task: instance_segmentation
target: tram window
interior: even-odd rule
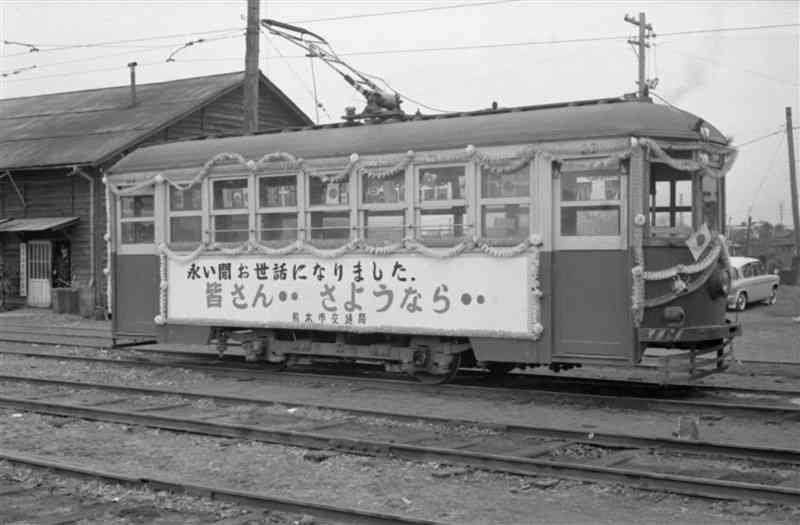
[[[530,227],[530,223],[529,206],[523,206],[515,204],[491,206],[484,206],[482,212],[483,237],[494,239],[505,239],[513,241],[518,241],[525,238],[529,235]]]
[[[246,241],[249,237],[248,191],[248,184],[247,179],[234,179],[230,180],[213,180],[213,219],[212,224],[214,233],[213,238],[216,242],[230,243]]]
[[[319,178],[319,177],[309,177],[309,201],[310,205],[347,205],[349,201],[348,181],[336,181],[326,182]]]
[[[201,186],[197,184],[187,189],[180,190],[170,185],[169,192],[169,240],[173,243],[197,243],[202,241],[202,209]]]
[[[562,174],[561,188],[562,197],[562,201],[568,202],[579,201],[618,201],[620,198],[620,176],[616,174],[600,174],[577,172],[568,172]]]
[[[439,209],[422,210],[420,214],[420,219],[418,227],[419,235],[423,240],[436,242],[451,243],[464,236],[464,229],[465,207],[460,206],[451,208]]]
[[[297,181],[296,176],[282,176],[278,177],[259,177],[259,207],[263,208],[284,207],[297,207]]]
[[[120,198],[120,239],[122,244],[145,244],[154,242],[155,231],[154,226],[154,199],[153,195],[138,195],[136,196],[125,196]]]
[[[327,212],[319,211],[310,213],[311,235],[311,240],[334,241],[345,241],[349,239],[350,235],[350,211]]]
[[[438,167],[428,167],[420,169],[418,173],[419,195],[420,202],[459,200],[465,199],[466,169],[464,166],[442,166]]]
[[[703,205],[703,220],[711,230],[720,230],[721,216],[719,198],[719,192],[720,184],[718,180],[705,175],[702,179]]]
[[[364,224],[365,228],[365,239],[372,241],[378,240],[395,241],[399,241],[405,236],[405,212],[401,210],[399,211],[366,211]]]
[[[620,234],[620,206],[570,206],[561,208],[561,235],[566,236],[612,236]]]
[[[405,172],[403,171],[391,177],[381,179],[370,176],[366,174],[363,175],[363,203],[367,204],[376,203],[396,203],[405,201]]]
[[[486,198],[530,197],[530,181],[529,172],[527,165],[517,172],[502,174],[494,174],[490,172],[482,172],[481,185],[481,197]]]
[[[260,229],[260,241],[293,241],[297,239],[298,218],[296,214],[270,213],[272,214],[261,214],[259,223]]]
[[[692,193],[693,189],[691,175],[669,171],[654,170],[650,188],[650,222],[655,235],[659,230],[664,231],[684,233],[690,232],[693,228],[692,207],[693,200]]]

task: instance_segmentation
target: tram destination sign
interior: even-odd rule
[[[497,258],[476,254],[468,254],[442,259],[411,255],[377,256],[351,254],[332,259],[303,256],[268,257],[257,255],[201,256],[190,262],[168,259],[167,322],[192,324],[201,323],[234,326],[412,333],[531,337],[530,300],[530,259],[526,256]]]

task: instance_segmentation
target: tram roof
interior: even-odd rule
[[[353,153],[363,155],[460,148],[470,144],[480,147],[553,141],[634,136],[679,140],[701,140],[700,125],[705,123],[700,117],[674,107],[646,102],[616,98],[567,103],[419,117],[411,120],[370,124],[338,124],[260,133],[255,135],[182,141],[137,149],[110,169],[111,174],[128,173],[198,167],[218,153],[238,153],[246,158],[255,159],[272,152],[282,151],[304,158],[348,156]],[[711,132],[709,140],[721,144],[727,144],[725,136],[714,127],[706,123]]]

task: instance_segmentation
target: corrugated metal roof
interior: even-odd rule
[[[459,148],[472,144],[478,147],[508,144],[520,144],[559,140],[638,136],[679,140],[700,140],[701,136],[697,129],[701,119],[687,112],[670,107],[646,102],[621,102],[513,110],[493,113],[367,125],[260,134],[251,136],[189,141],[155,146],[139,149],[112,167],[111,173],[128,173],[199,166],[218,153],[227,152],[238,153],[249,159],[256,159],[270,152],[282,151],[304,158],[346,156],[356,152],[361,155]],[[713,127],[710,140],[724,144],[726,138]]]
[[[148,135],[197,109],[243,83],[244,72],[223,74],[136,85],[137,105],[131,108],[130,86],[124,86],[0,100],[0,169],[8,169],[98,163],[134,144]],[[262,81],[286,103],[302,114],[281,91],[262,76]]]
[[[78,221],[79,217],[48,217],[44,218],[11,219],[6,222],[0,221],[0,233],[11,232],[23,232],[53,230],[64,228]]]

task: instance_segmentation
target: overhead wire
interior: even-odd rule
[[[463,8],[480,7],[490,5],[506,4],[518,2],[522,0],[496,0],[490,1],[474,2],[442,6],[378,12],[348,15],[311,19],[292,21],[293,24],[322,22],[347,20],[374,17],[388,16],[402,14],[407,14],[448,10]]]
[[[84,44],[38,44],[37,47],[39,53],[58,51],[81,48],[104,47],[113,47],[118,44],[121,44],[178,38],[190,37],[200,35],[207,35],[225,33],[229,33],[232,31],[244,30],[244,27],[238,27],[215,30],[201,31],[197,31],[189,33],[183,33],[137,38],[86,43]],[[29,52],[5,55],[5,57],[11,57],[23,55],[27,55]]]
[[[773,166],[778,155],[780,148],[783,144],[783,140],[779,140],[773,153],[770,161],[767,168],[761,178],[759,185],[755,191],[754,196],[748,209],[748,215],[750,215],[753,207],[760,194],[762,188],[767,179],[767,177],[773,173]]]
[[[773,136],[784,132],[783,128],[778,130],[752,139],[740,144],[733,145],[738,148],[741,148],[748,145],[759,142]]]
[[[284,61],[287,67],[290,71],[306,90],[312,98],[319,109],[321,109],[330,120],[333,120],[324,105],[320,102],[315,94],[310,89],[307,84],[286,59],[283,54],[268,35],[262,29],[261,33],[265,39]]]

